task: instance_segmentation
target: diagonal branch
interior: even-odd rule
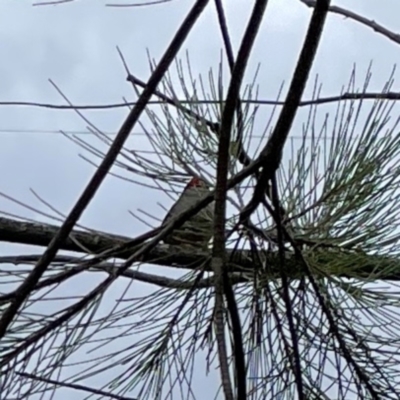
[[[160,98],[164,102],[173,106],[177,108],[188,116],[193,117],[196,121],[204,123],[212,132],[218,133],[219,129],[219,124],[211,121],[204,117],[199,115],[189,108],[182,105],[186,102],[175,99],[173,99],[156,89],[153,94]],[[129,74],[126,80],[137,86],[144,88],[146,87],[146,83],[130,73]],[[124,103],[125,106],[135,104],[136,103]]]
[[[19,288],[18,295],[3,313],[0,319],[0,338],[4,336],[10,324],[21,306],[31,291],[36,285],[52,260],[56,255],[62,244],[68,237],[74,226],[93,197],[112,166],[130,133],[132,129],[160,81],[179,50],[196,21],[206,7],[208,0],[198,0],[194,5],[188,14],[154,72],[150,78],[146,87],[142,93],[136,106],[132,109],[116,137],[108,152],[86,188],[44,253],[42,257],[29,275]]]
[[[247,220],[261,202],[264,197],[265,190],[272,178],[274,173],[279,167],[281,160],[285,143],[288,136],[298,108],[319,43],[328,11],[330,0],[319,0],[314,10],[306,37],[291,83],[286,100],[281,112],[275,128],[270,138],[261,153],[259,159],[262,165],[262,171],[257,183],[251,200],[241,214],[241,220]]]

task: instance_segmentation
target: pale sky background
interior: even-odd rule
[[[149,76],[146,49],[158,61],[193,2],[185,0],[176,0],[159,6],[128,8],[107,8],[103,0],[80,0],[58,6],[32,7],[29,1],[8,0],[0,2],[0,102],[25,101],[60,104],[66,104],[48,80],[53,80],[73,103],[77,105],[119,103],[125,97],[129,100],[135,99],[115,47],[120,47],[133,74],[146,81]],[[0,105],[0,192],[47,212],[51,212],[32,195],[30,187],[62,213],[68,213],[94,172],[94,168],[78,156],[83,150],[55,131],[86,131],[86,124],[71,110],[65,111]],[[348,81],[353,65],[357,63],[357,82],[360,87],[369,64],[373,60],[370,91],[379,91],[400,59],[400,47],[370,29],[335,14],[330,14],[309,82],[313,83],[316,73],[323,84],[321,96],[337,95]],[[257,65],[261,63],[258,79],[260,99],[275,99],[282,81],[288,82],[294,69],[312,10],[296,0],[270,0],[265,19],[253,52],[245,83],[250,83]],[[163,212],[157,205],[158,201],[167,206],[171,203],[164,194],[147,190],[113,177],[107,177],[80,221],[85,226],[112,233],[130,236],[145,232],[147,228],[132,218],[127,211],[141,208],[163,219]],[[207,74],[210,68],[216,69],[222,47],[213,1],[196,25],[183,48],[189,50],[193,75]],[[400,3],[395,0],[349,0],[332,3],[347,8],[400,34]],[[251,2],[244,0],[225,0],[229,26],[236,50],[249,16]],[[127,115],[127,109],[85,112],[85,116],[100,129],[106,132],[116,132]],[[194,392],[201,398],[208,398],[215,393],[218,376],[213,370],[207,378],[203,375],[195,380]],[[40,221],[50,222],[35,212],[23,208],[0,196],[0,210]],[[38,249],[0,243],[1,254],[36,253]],[[146,146],[141,127],[136,125],[129,141],[130,148],[142,148]],[[86,398],[85,393],[60,388],[52,399],[59,400],[72,396],[77,399]],[[139,296],[152,288],[135,282],[126,298]],[[76,294],[85,293],[94,283],[81,277],[74,287]],[[84,383],[95,387],[105,384],[112,376],[88,378]],[[110,299],[126,288],[125,282],[119,287],[113,286],[110,291]],[[396,71],[393,91],[397,89],[400,71]],[[312,87],[309,83],[305,98],[310,98]],[[268,118],[269,106],[259,110]],[[292,133],[304,122],[299,117]],[[334,106],[327,106],[325,111],[334,110]],[[42,398],[49,400],[50,393]]]

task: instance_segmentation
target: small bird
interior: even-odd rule
[[[189,246],[206,249],[213,233],[214,202],[211,202],[205,207],[187,221],[180,227],[174,230],[164,238],[164,243],[171,245]],[[206,182],[194,176],[187,185],[178,199],[168,212],[162,223],[164,225],[169,222],[172,218],[186,210],[198,202],[204,196],[211,191]]]

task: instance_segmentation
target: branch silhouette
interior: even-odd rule
[[[331,269],[320,272],[322,276],[329,274],[339,277],[354,278],[365,278],[372,277],[383,280],[400,280],[400,258],[366,254],[340,250],[329,250],[323,249],[319,252],[314,250],[314,255],[323,268],[324,263],[328,264],[335,259],[348,263],[355,262],[361,266],[351,274],[345,271]],[[55,225],[20,221],[8,218],[0,217],[0,242],[6,242],[44,247],[48,245],[60,227]],[[167,266],[172,268],[194,270],[208,258],[209,254],[202,251],[194,252],[193,250],[187,251],[183,248],[177,248],[172,251],[168,245],[160,244],[135,261],[143,263]],[[129,243],[133,239],[128,237],[110,234],[97,234],[74,230],[62,244],[60,250],[70,251],[83,254],[83,248],[90,250],[89,255],[97,254],[109,249]],[[280,279],[280,264],[278,251],[264,252],[264,260],[255,263],[251,256],[251,250],[241,249],[227,249],[227,255],[232,273],[241,274],[251,273],[255,269],[263,268],[263,263],[268,263],[268,271],[265,278],[272,279]],[[301,262],[297,260],[294,254],[287,254],[284,267],[288,277],[298,279],[302,277],[300,266]],[[133,254],[129,251],[118,253],[118,258],[127,259]],[[207,262],[204,267],[206,271],[212,272],[211,264]]]

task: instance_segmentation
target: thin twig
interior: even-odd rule
[[[87,392],[93,394],[97,394],[103,396],[107,398],[119,400],[137,400],[136,398],[121,396],[110,393],[104,391],[79,384],[69,383],[55,380],[41,377],[36,375],[22,372],[15,371],[16,374],[36,381],[47,383],[58,386]]]
[[[384,93],[378,92],[358,93],[346,92],[340,95],[322,97],[312,100],[304,100],[300,102],[298,106],[301,107],[338,102],[346,100],[375,100],[379,99],[384,100],[400,100],[400,92],[386,92]],[[44,108],[62,110],[96,110],[120,108],[125,108],[128,106],[135,106],[138,102],[113,103],[101,105],[96,104],[88,105],[61,105],[49,103],[14,101],[0,101],[0,106],[22,106]],[[150,105],[161,105],[166,102],[171,105],[198,104],[220,104],[222,100],[195,100],[177,99],[175,102],[167,96],[158,91],[153,94],[161,98],[164,96],[164,100],[152,100],[147,103]],[[252,104],[262,106],[277,106],[284,105],[286,101],[256,99],[258,100],[251,100],[241,99],[241,104]],[[146,83],[132,75],[127,79],[140,86],[145,87]],[[212,127],[216,123],[204,119],[204,122]],[[186,107],[184,111],[181,107],[182,111],[193,113]],[[36,130],[35,131],[42,132],[47,130]],[[15,131],[11,129],[9,131]]]
[[[286,316],[287,316],[289,328],[292,344],[293,352],[289,353],[288,356],[293,366],[299,399],[306,399],[305,395],[303,381],[303,377],[301,367],[301,361],[298,337],[294,324],[293,313],[292,308],[293,304],[290,298],[288,278],[284,271],[285,261],[285,250],[282,220],[279,212],[275,212],[276,219],[275,219],[277,228],[278,240],[279,258],[283,291],[283,298],[285,305]],[[272,192],[272,197],[274,208],[275,210],[279,210],[279,198],[276,180],[276,174],[274,173],[271,186]]]
[[[329,10],[330,12],[339,14],[351,19],[364,25],[372,29],[376,32],[379,33],[398,44],[400,44],[400,34],[397,34],[372,20],[370,20],[352,11],[343,8],[338,6],[330,5]],[[316,8],[316,0],[300,0],[301,2],[309,7]]]
[[[90,267],[82,265],[82,259],[77,257],[69,256],[56,256],[52,264],[56,263],[71,264],[76,264],[76,267],[70,267],[65,271],[51,276],[39,282],[35,287],[33,291],[37,291],[46,287],[59,284],[71,278],[84,271],[105,272],[111,275],[115,275],[119,267],[111,262],[102,262]],[[160,276],[130,269],[123,272],[120,276],[138,281],[155,285],[159,287],[182,290],[186,290],[192,288],[194,282],[180,279],[174,279],[163,276]],[[0,257],[0,264],[7,263],[18,265],[19,264],[29,264],[36,263],[39,259],[41,255],[24,255],[22,256],[8,256]],[[195,290],[209,288],[214,286],[213,279],[215,278],[211,277],[203,279],[197,283]],[[14,291],[0,296],[0,304],[6,303],[13,300],[17,291]],[[233,275],[232,280],[235,284],[241,282],[247,281],[236,275]]]

